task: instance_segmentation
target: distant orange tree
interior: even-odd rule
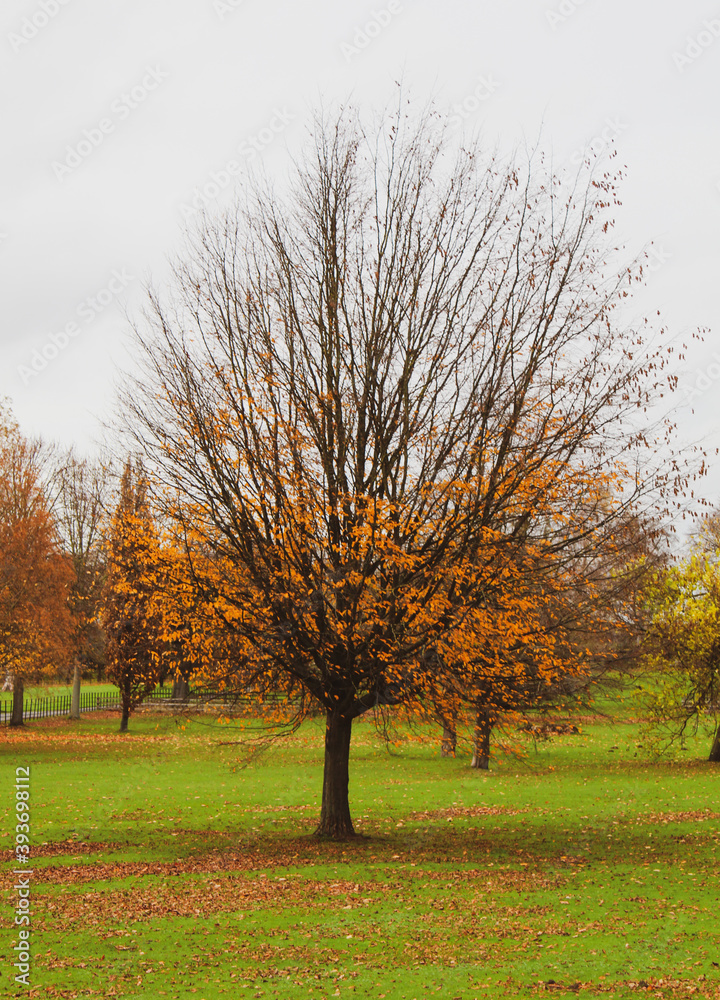
[[[57,531],[42,481],[42,446],[23,437],[12,423],[6,422],[0,433],[0,670],[13,677],[13,708],[11,726],[23,726],[23,703],[25,682],[52,679],[72,662],[75,652],[74,629],[68,604],[75,578],[71,563],[61,552]]]
[[[530,732],[538,721],[537,712],[581,708],[589,702],[600,687],[617,684],[620,675],[637,666],[646,619],[641,595],[663,558],[661,543],[664,537],[658,524],[617,509],[610,537],[593,534],[591,547],[583,539],[558,547],[557,536],[549,546],[541,538],[515,552],[513,562],[501,577],[498,564],[492,570],[501,582],[492,599],[486,592],[486,607],[471,610],[462,628],[439,643],[432,654],[453,662],[453,669],[437,671],[439,681],[450,684],[448,690],[431,688],[423,701],[443,724],[443,754],[453,754],[464,734],[472,749],[472,767],[488,769],[491,756],[490,743],[493,730],[501,730],[503,746],[519,749],[516,735],[518,727]],[[606,481],[601,477],[586,486],[586,501],[593,492],[601,503],[606,490]],[[467,692],[475,695],[475,704],[462,695]]]
[[[147,478],[141,464],[127,460],[121,479],[119,500],[112,519],[108,548],[106,580],[102,601],[102,620],[107,638],[107,676],[120,688],[121,704],[121,732],[127,731],[130,714],[153,691],[161,676],[163,655],[166,648],[165,620],[163,610],[163,597],[167,576],[157,532],[150,507]]]
[[[414,125],[403,109],[369,135],[347,108],[335,121],[317,121],[313,145],[285,199],[258,187],[238,210],[190,235],[190,251],[177,269],[173,301],[151,294],[150,322],[139,331],[146,369],[123,399],[129,423],[156,470],[167,518],[186,547],[193,585],[237,644],[235,678],[260,690],[282,689],[321,705],[326,713],[325,760],[319,834],[342,839],[354,833],[349,804],[349,754],[353,719],[381,705],[431,705],[453,697],[473,707],[486,696],[489,682],[532,653],[547,679],[574,668],[542,622],[563,575],[563,561],[604,546],[619,519],[644,496],[642,480],[626,473],[642,435],[635,419],[661,383],[661,360],[642,354],[639,333],[623,327],[616,312],[642,269],[614,266],[610,234],[617,179],[606,174],[568,192],[541,165],[486,158],[476,146],[450,149],[429,114]],[[644,480],[659,490],[668,481],[655,471]]]

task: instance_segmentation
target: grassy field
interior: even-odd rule
[[[351,767],[351,797],[356,827],[365,837],[338,845],[314,840],[322,775],[322,722],[313,722],[249,763],[234,741],[238,733],[146,715],[132,719],[129,736],[117,735],[117,716],[84,718],[83,722],[39,722],[24,732],[2,731],[2,828],[10,833],[15,766],[31,766],[33,945],[32,989],[20,988],[27,997],[230,998],[446,998],[562,996],[609,997],[720,997],[719,870],[720,768],[706,763],[707,740],[674,759],[651,762],[638,750],[635,725],[584,722],[582,734],[564,736],[530,751],[526,761],[500,757],[489,774],[470,770],[467,758],[441,759],[436,746],[409,741],[385,750],[369,720],[355,726]],[[5,940],[14,945],[11,923],[16,894],[7,880]],[[0,996],[17,996],[8,959],[0,977]]]

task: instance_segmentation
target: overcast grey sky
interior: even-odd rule
[[[148,277],[161,285],[193,204],[214,208],[227,202],[248,165],[282,172],[303,141],[308,117],[321,99],[346,99],[376,109],[395,99],[395,80],[421,102],[431,96],[458,128],[480,129],[491,145],[534,141],[541,132],[556,164],[573,168],[590,145],[599,154],[612,141],[627,172],[616,233],[632,254],[653,243],[649,281],[636,302],[637,311],[660,311],[672,337],[685,338],[698,326],[711,329],[679,365],[678,420],[684,438],[720,447],[720,295],[720,150],[718,100],[720,77],[720,0],[444,0],[382,0],[368,2],[218,0],[3,0],[0,24],[3,118],[0,253],[3,298],[0,385],[24,431],[88,450],[101,434],[100,421],[111,412],[116,365],[127,365],[128,325],[124,311],[138,312]],[[716,501],[720,477],[713,473],[702,490]]]

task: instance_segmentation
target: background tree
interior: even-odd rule
[[[651,672],[651,680],[643,692],[645,705],[650,709],[651,728],[657,738],[669,745],[677,741],[682,745],[688,732],[696,732],[700,725],[711,726],[713,737],[709,760],[720,763],[720,550],[712,554],[697,549],[690,557],[658,574],[648,594],[648,605],[651,619],[646,638],[646,665]]]
[[[440,687],[429,687],[425,703],[443,722],[445,742],[457,745],[458,730],[468,729],[473,752],[471,766],[483,769],[489,768],[491,734],[498,724],[517,721],[523,711],[534,707],[547,698],[560,679],[582,678],[586,669],[584,651],[573,657],[565,655],[568,637],[559,613],[563,605],[565,583],[561,569],[548,555],[527,547],[514,553],[513,563],[502,573],[495,563],[484,597],[484,607],[469,610],[461,628],[451,633],[437,644],[432,653],[437,657],[435,678]],[[465,691],[471,698],[462,698]]]
[[[480,660],[469,663],[479,674],[474,684],[479,693],[474,722],[472,767],[488,768],[491,731],[499,725],[507,742],[508,724],[533,732],[538,711],[579,710],[595,697],[601,687],[607,694],[626,681],[628,673],[636,670],[646,616],[641,601],[642,590],[663,559],[661,526],[628,510],[614,518],[612,534],[580,539],[554,553],[526,550],[523,554],[524,565],[516,567],[516,578],[499,597],[500,604],[491,621],[481,626],[475,646]],[[601,476],[587,488],[601,497],[607,494],[606,484]],[[466,632],[462,638],[466,651],[473,649]],[[522,630],[517,630],[519,608],[523,609]]]
[[[54,676],[71,662],[75,652],[74,635],[68,601],[74,581],[72,566],[60,550],[56,528],[41,482],[42,448],[38,442],[30,442],[13,427],[0,439],[0,668],[13,676],[13,708],[11,726],[23,725],[23,699],[25,681]]]
[[[454,671],[437,670],[438,679],[449,679],[450,690],[433,690],[430,704],[442,722],[444,753],[454,752],[458,739],[472,743],[472,767],[489,768],[492,730],[500,728],[504,745],[517,740],[518,728],[534,732],[539,708],[546,711],[581,707],[601,682],[605,685],[628,668],[638,629],[636,616],[628,607],[651,563],[646,554],[657,547],[657,528],[628,513],[615,519],[612,536],[576,540],[574,544],[551,549],[535,540],[516,550],[513,563],[502,576],[494,566],[499,583],[493,595],[486,589],[484,609],[473,610],[457,635],[443,641],[434,652],[441,660],[454,660]],[[606,480],[600,476],[586,487],[602,501],[608,492]],[[476,693],[476,703],[463,713],[459,687]]]
[[[81,677],[83,672],[94,671],[99,681],[105,662],[105,638],[99,619],[99,610],[105,575],[105,548],[104,529],[109,489],[109,468],[107,464],[78,458],[72,449],[57,457],[52,476],[54,499],[53,507],[64,550],[71,559],[75,574],[75,578],[70,604],[76,631],[77,653],[74,666],[71,716],[79,718]]]
[[[615,313],[639,273],[623,263],[613,271],[609,211],[616,202],[615,177],[595,177],[586,189],[565,191],[539,162],[500,161],[473,147],[451,151],[429,114],[414,123],[402,109],[369,135],[346,108],[334,122],[316,122],[314,145],[296,171],[287,199],[260,188],[248,195],[248,205],[191,235],[187,256],[177,267],[173,304],[152,293],[148,325],[140,334],[148,365],[124,398],[124,408],[158,475],[179,535],[213,555],[213,573],[193,575],[208,602],[218,601],[225,625],[253,652],[238,664],[238,677],[305,692],[326,710],[325,765],[319,834],[340,837],[354,833],[348,803],[348,760],[353,719],[379,704],[421,702],[429,690],[456,691],[465,702],[476,705],[483,671],[467,672],[462,658],[427,655],[443,641],[456,645],[472,615],[490,617],[527,545],[557,558],[574,544],[599,545],[643,490],[624,469],[642,435],[635,419],[661,381],[659,360],[638,355],[641,333],[623,328]],[[590,486],[600,476],[613,476],[617,501],[602,504]]]
[[[699,528],[695,537],[696,547],[709,554],[714,555],[720,550],[720,511],[716,508],[711,510],[703,518],[700,523]]]
[[[119,687],[121,696],[121,732],[127,731],[130,713],[153,691],[162,673],[162,656],[165,644],[162,596],[165,580],[159,543],[149,503],[147,478],[141,464],[128,460],[122,475],[119,500],[112,519],[108,548],[107,574],[102,604],[102,619],[107,639],[107,672],[110,679]]]

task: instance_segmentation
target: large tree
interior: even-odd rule
[[[434,692],[454,690],[473,705],[482,693],[482,671],[467,671],[462,657],[436,655],[442,644],[459,649],[465,628],[505,607],[524,552],[549,568],[572,548],[576,554],[602,544],[643,487],[625,469],[642,432],[635,417],[652,397],[660,377],[655,359],[639,355],[642,333],[623,326],[616,313],[637,273],[624,263],[614,268],[610,236],[616,179],[604,174],[566,192],[540,161],[487,157],[475,146],[452,149],[429,114],[413,120],[403,109],[369,133],[346,108],[334,121],[317,121],[313,144],[283,196],[256,186],[239,208],[190,235],[170,299],[151,292],[151,308],[139,334],[146,361],[143,375],[124,397],[125,411],[157,474],[170,516],[186,539],[196,585],[248,651],[235,665],[256,684],[303,691],[326,710],[325,766],[319,834],[341,837],[353,834],[348,798],[348,762],[353,719],[379,704],[426,702]],[[536,608],[519,600],[512,610],[513,641],[530,643],[535,632]]]

